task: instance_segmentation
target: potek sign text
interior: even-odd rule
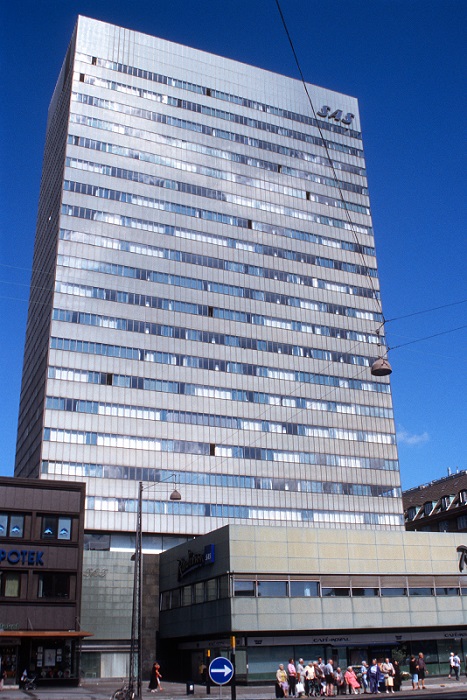
[[[0,567],[5,563],[12,565],[29,566],[44,566],[43,557],[44,552],[35,550],[21,550],[13,549],[8,551],[4,549],[0,549]]]

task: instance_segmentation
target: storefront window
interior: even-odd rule
[[[37,674],[38,678],[51,678],[66,679],[76,677],[76,649],[73,641],[64,639],[40,639],[33,643],[31,659],[32,670]]]

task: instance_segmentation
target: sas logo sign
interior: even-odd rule
[[[354,114],[349,112],[344,115],[343,110],[337,109],[332,111],[330,106],[325,105],[317,112],[317,116],[338,122],[346,126],[350,126],[355,116]]]

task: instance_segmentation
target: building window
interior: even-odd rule
[[[235,597],[255,597],[255,581],[251,580],[248,581],[236,580],[233,583],[233,592]]]
[[[433,509],[433,502],[431,501],[427,502],[426,502],[423,507],[423,511],[425,516],[429,516],[432,513]]]
[[[188,586],[184,586],[181,591],[181,605],[184,606],[189,606],[193,603],[192,596],[192,587],[193,586],[189,585]]]
[[[409,589],[409,596],[431,596],[433,593],[432,589],[428,587],[412,587],[410,588]]]
[[[205,588],[206,601],[218,600],[218,579],[210,579],[206,581],[206,590]]]
[[[467,530],[467,515],[462,515],[457,518],[457,527],[459,531],[462,531]]]
[[[459,595],[459,589],[456,587],[441,587],[435,589],[436,595],[437,596],[455,596]]]
[[[319,581],[290,581],[290,597],[319,597]]]
[[[84,535],[84,550],[110,551],[110,535],[93,533],[89,533]]]
[[[194,603],[203,603],[205,600],[205,586],[204,582],[199,582],[195,584],[194,585]]]
[[[58,540],[71,540],[71,518],[67,517],[47,516],[43,516],[42,521],[41,539]]]
[[[38,598],[57,598],[68,599],[70,595],[70,575],[66,573],[49,572],[51,573],[44,573],[39,575],[38,588]]]
[[[465,490],[461,490],[459,494],[459,498],[460,504],[464,505],[467,504],[467,489]]]
[[[171,600],[170,602],[171,596],[171,591],[166,591],[161,594],[160,603],[160,608],[162,611],[165,610],[169,610],[171,606]]]
[[[384,587],[386,588],[381,588],[381,596],[386,597],[390,597],[403,596],[407,595],[407,589],[404,587]]]
[[[322,587],[321,589],[321,593],[323,597],[350,597],[350,588]]]
[[[445,520],[438,522],[438,528],[439,532],[449,532],[450,530],[450,521],[446,520]]]
[[[20,574],[11,572],[0,572],[0,596],[8,598],[18,598],[20,595]]]
[[[257,588],[257,593],[258,597],[287,597],[287,581],[258,581]]]
[[[352,597],[379,597],[379,589],[371,587],[360,588],[356,588],[352,587]]]
[[[410,507],[407,512],[407,519],[410,521],[414,519],[416,514],[416,507]]]
[[[441,505],[441,510],[443,511],[448,509],[451,503],[452,499],[452,497],[448,495],[449,496],[446,496],[442,497],[440,507]]]
[[[22,538],[24,535],[24,515],[16,514],[0,513],[0,537]]]

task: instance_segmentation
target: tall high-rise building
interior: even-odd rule
[[[394,529],[404,528],[389,378],[371,376],[370,367],[384,342],[379,284],[357,99],[308,84],[313,110],[300,81],[92,19],[80,16],[50,105],[38,218],[23,374],[15,475],[87,482],[86,530],[90,536],[111,532],[117,548],[134,529],[139,480],[144,482],[143,531],[155,535],[196,535],[232,523],[318,527]],[[181,502],[170,502],[167,495],[175,485],[183,495]]]

